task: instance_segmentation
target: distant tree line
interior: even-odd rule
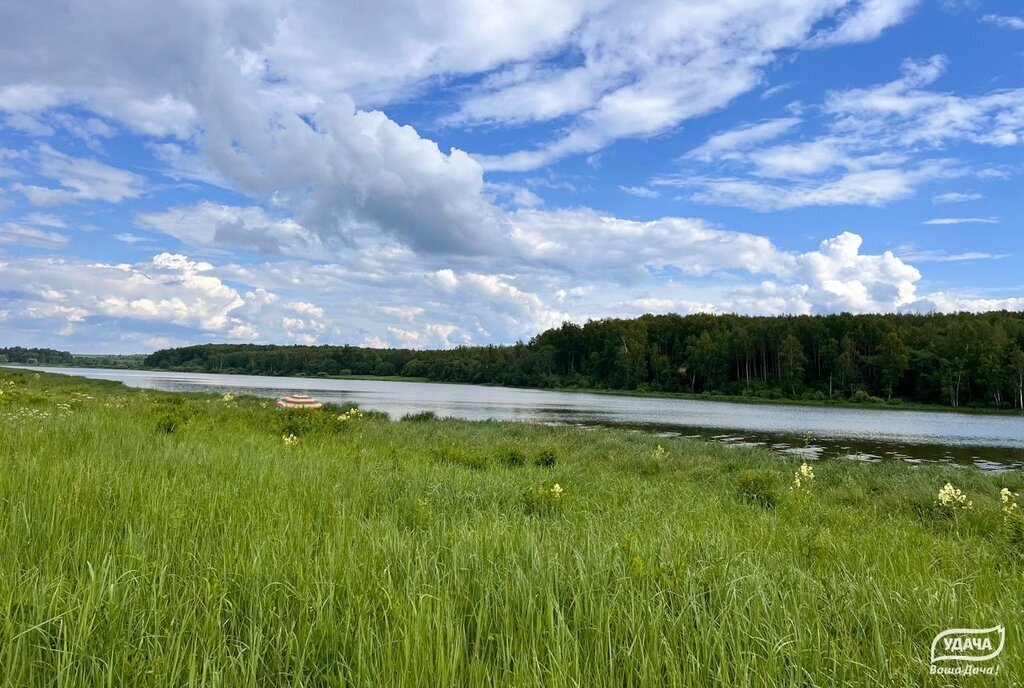
[[[70,352],[43,348],[8,347],[9,348],[0,348],[0,364],[8,363],[32,365],[70,365],[74,359]]]
[[[755,397],[940,404],[954,407],[975,406],[1024,409],[1024,313],[994,312],[981,314],[916,314],[755,317],[728,315],[647,315],[634,319],[604,319],[580,325],[568,323],[535,336],[530,342],[506,346],[470,346],[447,350],[376,349],[346,346],[204,345],[161,350],[145,358],[146,368],[267,375],[404,375],[443,381],[534,387],[558,387],[700,393]]]

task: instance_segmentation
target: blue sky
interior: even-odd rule
[[[715,0],[454,2],[428,9],[420,2],[383,3],[368,13],[361,2],[119,3],[9,3],[0,9],[0,344],[48,346],[82,352],[136,352],[185,343],[235,341],[429,347],[516,341],[562,321],[663,312],[809,313],[1024,309],[1024,279],[1020,275],[1024,125],[1024,7],[1008,0]]]

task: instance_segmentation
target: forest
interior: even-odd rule
[[[0,364],[8,363],[30,365],[69,365],[73,363],[74,357],[70,352],[44,348],[29,348],[14,346],[16,347],[0,348]]]
[[[1024,312],[795,316],[767,317],[727,315],[645,315],[635,319],[602,319],[581,325],[567,322],[526,342],[505,346],[467,346],[445,350],[376,349],[347,346],[296,346],[212,344],[160,350],[145,358],[144,367],[173,370],[270,375],[343,376],[347,375],[406,376],[439,381],[532,387],[669,392],[761,398],[896,404],[908,402],[949,406],[1024,409]]]

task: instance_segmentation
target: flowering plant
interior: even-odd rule
[[[796,490],[807,489],[815,478],[812,466],[805,462],[803,462],[795,474],[791,489]]]
[[[938,491],[938,506],[952,513],[973,509],[973,501],[969,500],[963,492],[948,482]]]

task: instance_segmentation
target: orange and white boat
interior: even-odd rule
[[[278,409],[315,409],[322,408],[323,404],[318,400],[307,395],[303,394],[296,394],[283,397],[277,400],[276,405]]]

